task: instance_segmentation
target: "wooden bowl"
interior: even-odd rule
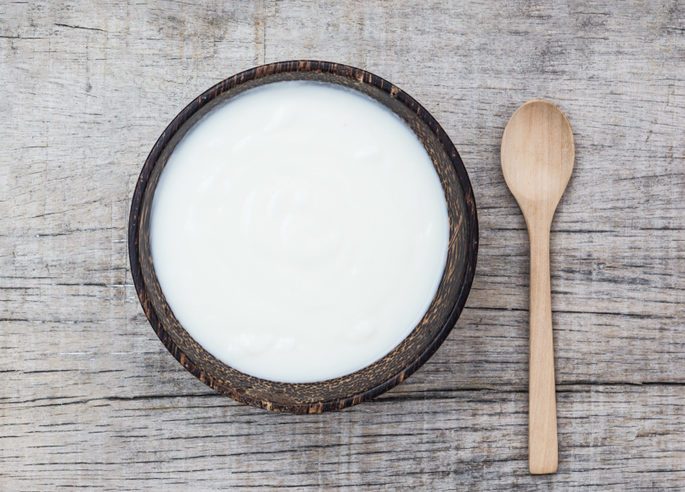
[[[458,152],[445,132],[431,115],[413,98],[389,82],[373,74],[354,67],[322,61],[288,61],[259,66],[233,76],[217,84],[195,99],[176,116],[158,139],[143,166],[132,200],[129,221],[129,253],[133,279],[143,310],[157,335],[174,357],[190,372],[210,387],[241,402],[271,410],[299,413],[317,413],[344,408],[370,399],[400,383],[420,367],[437,349],[452,329],[466,301],[474,276],[478,245],[478,231],[475,201],[468,176]],[[218,105],[248,89],[265,84],[285,80],[314,80],[343,85],[364,93],[383,104],[402,118],[416,134],[425,147],[441,180],[447,203],[450,226],[449,248],[446,267],[437,292],[425,316],[410,334],[391,352],[370,366],[345,376],[320,382],[296,384],[273,382],[242,373],[218,360],[196,342],[178,322],[166,301],[156,276],[150,252],[149,229],[151,203],[160,175],[177,143],[198,120]]]

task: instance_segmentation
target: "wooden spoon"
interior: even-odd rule
[[[551,224],[555,211],[572,173],[574,161],[574,144],[571,126],[560,110],[550,103],[538,100],[526,102],[514,113],[504,131],[501,148],[502,169],[506,183],[517,201],[526,221],[530,243],[530,329],[529,426],[529,469],[532,474],[556,473],[558,464],[558,455],[551,300],[549,246]]]

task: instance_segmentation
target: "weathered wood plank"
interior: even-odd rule
[[[125,398],[92,398],[88,395],[60,399],[18,400],[2,404],[6,412],[0,419],[0,428],[6,448],[2,469],[7,490],[27,485],[39,489],[78,484],[111,488],[226,488],[280,486],[329,488],[338,487],[388,488],[393,486],[418,487],[424,490],[452,490],[461,484],[473,490],[507,489],[518,485],[527,489],[556,490],[596,488],[678,488],[685,479],[685,464],[682,459],[685,425],[681,417],[685,408],[685,398],[679,388],[664,386],[564,386],[559,393],[560,459],[564,465],[556,476],[530,477],[527,472],[526,425],[526,391],[512,390],[448,391],[430,394],[393,392],[376,401],[345,412],[311,417],[260,413],[207,392],[199,382],[185,386],[185,392]],[[46,373],[37,380],[55,381]]]
[[[257,487],[261,486],[453,489],[680,488],[685,480],[685,146],[685,11],[681,2],[506,2],[340,2],[269,1],[199,5],[181,2],[1,3],[0,12],[0,234],[0,490],[40,490],[69,485],[124,489]],[[130,196],[145,155],[166,124],[191,98],[222,78],[259,63],[300,57],[328,59],[360,66],[392,80],[422,102],[442,123],[458,147],[471,175],[479,208],[481,239],[478,271],[468,306],[451,336],[425,367],[382,399],[338,414],[309,417],[274,415],[236,405],[212,393],[182,369],[163,348],[142,316],[128,272],[126,223]],[[566,112],[574,128],[577,151],[576,169],[552,228],[553,300],[559,397],[560,473],[553,477],[529,477],[526,470],[527,244],[523,220],[499,173],[499,141],[508,117],[521,102],[534,97],[552,98]]]

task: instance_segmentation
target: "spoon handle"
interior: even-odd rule
[[[529,235],[531,247],[530,266],[530,336],[529,385],[529,468],[531,474],[541,474],[556,473],[558,464],[558,454],[553,341],[550,274],[550,224],[545,220],[529,225]]]

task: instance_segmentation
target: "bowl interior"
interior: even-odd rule
[[[133,200],[129,228],[129,247],[133,276],[144,311],[161,340],[183,366],[211,387],[240,401],[272,410],[313,413],[342,408],[371,398],[402,381],[430,357],[451,330],[465,302],[474,273],[478,238],[475,205],[468,177],[456,150],[443,130],[427,111],[408,95],[388,82],[368,72],[342,65],[323,62],[281,62],[249,70],[221,82],[193,101],[175,118],[156,143],[143,168]],[[426,149],[440,178],[447,202],[450,227],[450,239],[446,267],[435,297],[424,317],[412,332],[391,352],[375,363],[350,375],[321,382],[297,384],[273,382],[242,373],[216,359],[193,339],[178,322],[166,301],[156,276],[150,252],[149,229],[150,210],[156,186],[168,159],[176,145],[196,122],[215,107],[242,92],[257,86],[282,80],[313,80],[337,84],[355,89],[379,101],[402,118],[416,134]]]

